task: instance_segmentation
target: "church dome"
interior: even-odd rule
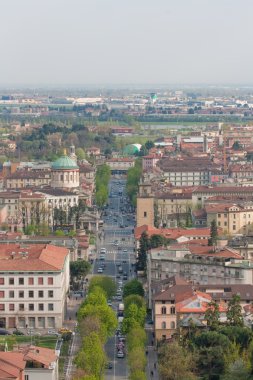
[[[75,161],[66,155],[63,155],[55,161],[53,162],[52,167],[53,170],[66,170],[77,169],[79,168]]]

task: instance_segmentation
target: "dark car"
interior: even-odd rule
[[[0,328],[0,335],[11,335],[11,333],[7,330],[3,328]]]

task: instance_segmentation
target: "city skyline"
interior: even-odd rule
[[[252,69],[253,55],[249,47],[249,42],[253,36],[253,31],[250,27],[250,16],[253,10],[253,3],[249,0],[245,0],[242,5],[233,0],[202,1],[198,0],[170,2],[163,0],[158,2],[140,0],[136,2],[131,0],[124,4],[115,0],[109,0],[105,3],[101,0],[75,2],[54,0],[53,4],[49,0],[33,2],[29,0],[20,2],[15,0],[3,4],[0,19],[0,29],[4,37],[2,41],[2,57],[0,77],[0,86],[42,85],[54,86],[75,85],[114,86],[174,84],[203,85],[213,84],[222,85],[253,85]]]

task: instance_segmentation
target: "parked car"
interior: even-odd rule
[[[97,271],[97,273],[103,273],[103,268],[101,267],[99,267]]]
[[[112,369],[113,367],[112,363],[110,362],[106,363],[106,364],[105,368],[108,369]]]
[[[11,335],[11,333],[7,330],[3,328],[0,328],[0,335]]]
[[[60,336],[58,335],[60,335],[57,331],[52,329],[53,330],[48,330],[48,335]]]
[[[124,353],[122,351],[118,351],[117,354],[117,358],[124,358]]]

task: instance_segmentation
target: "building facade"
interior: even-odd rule
[[[0,326],[9,329],[15,328],[22,329],[28,328],[37,329],[59,328],[62,327],[65,315],[67,296],[69,288],[69,253],[68,249],[51,245],[35,245],[29,244],[25,245],[1,243],[0,248]]]

